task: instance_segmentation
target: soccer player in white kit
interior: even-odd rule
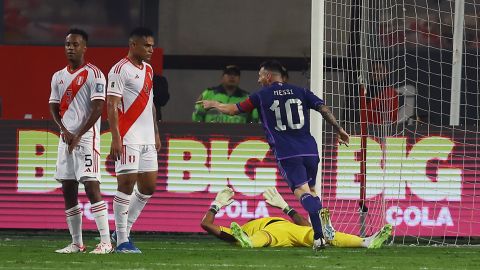
[[[56,166],[55,179],[61,182],[65,205],[65,210],[69,230],[72,237],[72,243],[62,249],[56,250],[57,253],[72,253],[85,252],[82,236],[82,210],[78,203],[78,190],[79,182],[84,184],[86,193],[91,204],[91,211],[94,217],[100,235],[101,241],[91,253],[96,254],[106,254],[113,251],[109,235],[109,229],[107,208],[100,192],[100,175],[99,171],[100,159],[99,151],[100,147],[100,118],[105,101],[106,83],[104,75],[98,68],[84,60],[84,55],[87,49],[88,34],[84,31],[79,29],[71,29],[67,34],[65,41],[65,52],[68,62],[67,66],[53,75],[51,83],[51,93],[49,101],[50,112],[55,122],[59,126],[61,133],[58,149],[58,156]]]
[[[115,168],[118,186],[113,202],[116,229],[111,238],[117,242],[116,253],[142,253],[130,240],[130,230],[149,199],[155,191],[158,168],[157,155],[161,145],[158,130],[152,90],[153,69],[146,61],[150,60],[153,53],[154,40],[152,31],[146,28],[140,27],[133,30],[129,38],[129,54],[112,67],[108,75],[107,109],[112,139],[110,155],[115,161]],[[138,188],[133,191],[136,183]]]

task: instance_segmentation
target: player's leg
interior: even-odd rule
[[[64,142],[60,140],[58,150],[55,177],[62,185],[62,190],[64,201],[66,220],[70,234],[72,238],[72,243],[67,246],[68,247],[54,251],[58,253],[72,253],[83,252],[85,251],[85,247],[83,243],[82,230],[82,210],[78,203],[78,183],[75,179],[75,175],[73,169],[73,160],[72,155],[68,153],[68,147]]]
[[[72,243],[66,247],[62,249],[56,250],[57,253],[72,253],[83,252],[85,251],[85,247],[83,243],[82,230],[82,210],[78,203],[78,182],[74,179],[65,179],[61,180],[62,184],[62,189],[65,205],[65,209],[66,219],[69,231],[72,238]]]
[[[109,232],[108,215],[106,203],[103,201],[100,190],[100,181],[99,183],[100,175],[99,171],[100,163],[99,153],[93,149],[92,144],[87,145],[80,145],[72,152],[73,156],[74,168],[76,176],[85,187],[86,194],[91,204],[91,212],[94,218],[100,235],[101,241],[91,253],[100,254],[104,254],[112,252],[113,250],[110,239]]]
[[[249,237],[251,241],[252,247],[256,248],[261,247],[267,247],[271,245],[273,240],[272,237],[269,232],[262,230],[260,230],[253,233],[253,235]]]
[[[300,202],[305,210],[308,212],[314,233],[314,249],[323,248],[325,243],[323,239],[323,235],[319,212],[322,207],[321,202],[318,197],[313,194],[310,190],[309,181],[315,183],[313,179],[308,175],[312,169],[306,166],[311,166],[312,160],[309,160],[308,157],[296,157],[282,160],[279,161],[279,167],[280,171],[294,193],[296,197]],[[318,164],[318,156],[316,160]]]
[[[116,228],[115,230],[117,246],[116,252],[138,253],[133,250],[128,239],[127,228],[128,211],[132,193],[136,182],[137,182],[138,178],[139,155],[140,155],[139,147],[135,145],[126,145],[123,149],[123,154],[120,160],[115,160],[115,169],[117,176],[117,191],[113,200],[113,208]]]
[[[139,167],[139,171],[137,185],[137,190],[135,190],[130,202],[128,213],[127,230],[128,237],[130,235],[130,231],[133,225],[136,221],[140,215],[143,209],[155,191],[156,187],[156,183],[158,172],[158,164],[157,153],[154,145],[143,145],[140,154]]]
[[[357,236],[340,232],[336,232],[333,240],[328,241],[332,246],[339,247],[354,248],[359,247],[363,247],[363,238]]]

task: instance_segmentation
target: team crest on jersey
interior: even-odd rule
[[[96,92],[99,93],[103,93],[104,91],[104,85],[99,83],[97,83],[95,89]]]

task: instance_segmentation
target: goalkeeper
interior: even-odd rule
[[[261,247],[312,247],[313,243],[313,230],[309,221],[289,206],[275,188],[268,188],[263,194],[267,203],[274,207],[282,209],[282,211],[292,218],[293,222],[280,217],[271,217],[255,219],[248,222],[240,226],[236,222],[232,222],[230,228],[228,228],[214,224],[215,214],[223,207],[233,202],[234,191],[227,187],[218,193],[210,208],[206,213],[201,223],[201,227],[209,233],[225,241],[232,242],[237,242],[243,247],[250,247],[254,248]],[[328,209],[322,209],[321,213],[322,225],[324,231],[332,231],[333,239],[325,239],[328,245],[339,247],[348,247],[380,248],[391,234],[392,228],[390,224],[385,225],[380,231],[369,237],[363,238],[353,235],[335,231],[331,223]]]

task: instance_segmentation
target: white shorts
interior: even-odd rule
[[[82,182],[85,180],[89,181],[94,180],[100,181],[101,177],[99,172],[100,164],[100,157],[99,152],[93,149],[93,144],[87,144],[77,145],[70,155],[68,152],[68,145],[60,139],[58,150],[58,154],[56,166],[56,171],[54,176],[57,181],[68,180],[75,180]]]
[[[117,175],[122,174],[138,173],[154,171],[158,171],[157,151],[156,150],[155,145],[123,145],[123,154],[120,160],[115,161],[115,171]]]

